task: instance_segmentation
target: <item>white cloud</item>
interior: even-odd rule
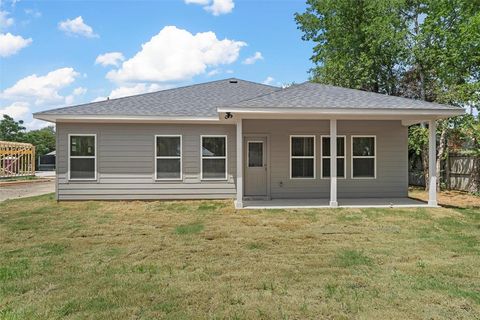
[[[26,47],[32,43],[32,39],[30,38],[26,39],[21,36],[16,36],[9,33],[4,34],[0,34],[0,57],[7,57],[15,54],[22,49]]]
[[[39,11],[35,9],[26,9],[24,10],[25,14],[29,15],[35,18],[40,18],[42,15],[43,14]]]
[[[48,122],[36,119],[32,119],[32,121],[24,123],[24,125],[28,131],[41,129],[48,126],[51,126],[52,124]]]
[[[213,15],[217,16],[223,14],[231,13],[235,5],[234,4],[233,0],[213,0],[213,3],[209,6],[204,7],[205,10],[212,13]]]
[[[80,15],[78,17],[72,20],[68,19],[64,21],[61,21],[58,25],[59,29],[69,35],[76,35],[91,38],[99,37],[98,35],[94,33],[92,27],[84,23],[83,19]]]
[[[208,77],[210,77],[220,74],[221,71],[218,69],[214,69],[210,71],[207,74]]]
[[[83,87],[78,87],[73,90],[73,95],[77,96],[82,95],[84,95],[87,91],[87,89]]]
[[[64,97],[59,94],[59,90],[65,88],[75,81],[75,80],[80,74],[72,68],[59,68],[61,69],[54,70],[43,76],[38,76],[35,74],[31,75],[19,80],[16,84],[4,90],[0,96],[5,99],[31,99],[38,105],[46,103],[58,103],[63,101]]]
[[[28,113],[29,113],[29,104],[26,102],[15,102],[10,105],[3,108],[0,108],[0,118],[4,114],[6,114],[13,118],[17,120],[22,120],[23,117]]]
[[[243,42],[226,39],[222,40],[218,40],[214,32],[206,32],[194,34],[174,26],[166,26],[156,35],[147,42],[142,45],[142,49],[132,58],[122,63],[121,69],[111,71],[107,74],[107,78],[114,81],[121,82],[154,81],[159,82],[184,80],[206,72],[207,67],[234,63],[238,58],[240,49],[247,44]]]
[[[5,29],[14,24],[14,19],[9,17],[8,18],[9,12],[0,10],[0,30],[1,30]]]
[[[262,53],[257,51],[253,56],[249,57],[248,57],[241,63],[249,65],[256,63],[258,60],[262,60],[265,58],[262,55]]]
[[[72,94],[69,95],[65,97],[65,104],[68,105],[72,105],[74,102],[76,97],[83,95],[87,92],[87,89],[82,87],[78,87],[73,90]]]
[[[103,96],[98,96],[100,97],[97,97],[90,102],[98,102],[102,101],[107,100],[107,97]]]
[[[113,65],[114,66],[118,66],[120,62],[124,61],[126,59],[125,58],[121,52],[111,52],[99,55],[98,55],[95,61],[95,64],[100,64],[103,66]]]
[[[204,10],[205,10],[211,13],[216,16],[223,14],[231,13],[235,6],[233,0],[185,0],[186,5],[187,4],[191,4],[202,5]]]
[[[152,84],[148,85],[144,83],[140,83],[133,86],[125,86],[119,87],[111,91],[110,95],[109,96],[110,99],[114,99],[129,96],[145,93],[157,91],[168,88],[169,87],[159,85],[157,84]]]
[[[140,83],[139,84],[133,85],[122,86],[112,90],[108,96],[101,96],[96,98],[91,102],[95,102],[107,100],[107,98],[114,99],[129,96],[152,92],[172,88],[168,85],[150,84]]]
[[[274,81],[275,79],[273,77],[269,76],[261,83],[268,85],[271,85]]]

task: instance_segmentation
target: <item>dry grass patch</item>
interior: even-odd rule
[[[480,208],[480,195],[475,195],[465,192],[453,190],[446,190],[438,193],[438,201],[439,205],[444,206],[450,207],[469,208]],[[423,188],[413,187],[409,189],[409,196],[413,198],[425,201],[429,200],[428,199],[428,193]]]
[[[399,209],[280,210],[236,211],[230,201],[78,202],[55,203],[51,195],[4,202],[0,204],[0,319],[36,319],[40,318],[95,319],[320,319],[474,319],[480,317],[480,212],[477,208]]]

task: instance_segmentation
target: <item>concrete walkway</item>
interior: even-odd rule
[[[338,208],[400,208],[423,207],[428,207],[427,203],[417,200],[404,197],[406,198],[370,198],[348,199],[344,199],[340,198],[338,201]],[[301,208],[330,208],[329,203],[329,199],[274,199],[270,200],[244,200],[244,209],[278,209]]]
[[[8,185],[0,186],[0,202],[10,199],[20,198],[27,197],[35,196],[55,192],[55,180],[40,182],[23,183]]]

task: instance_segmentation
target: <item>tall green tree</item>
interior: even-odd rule
[[[54,150],[56,146],[55,144],[56,140],[54,126],[50,126],[44,128],[27,132],[21,141],[33,144],[36,148],[36,154],[39,156],[46,154]]]
[[[407,52],[407,26],[405,21],[401,19],[401,11],[404,7],[404,0],[371,1],[363,0],[308,0],[306,12],[295,14],[295,19],[299,28],[303,33],[303,39],[315,43],[311,59],[315,65],[311,70],[312,80],[323,83],[376,92],[392,94],[397,94],[399,76],[403,73]]]
[[[5,114],[4,113],[2,121],[0,119],[0,140],[5,141],[21,141],[26,129],[23,125],[23,120],[16,121],[11,117]]]
[[[308,0],[306,12],[295,14],[297,25],[303,32],[303,39],[315,42],[311,59],[315,65],[311,70],[311,80],[323,83],[376,92],[479,109],[480,94],[480,0]],[[438,122],[439,142],[437,168],[447,152],[448,131],[458,125],[458,120],[447,120]],[[426,129],[411,128],[411,151],[420,152],[424,157],[424,166],[427,174]]]

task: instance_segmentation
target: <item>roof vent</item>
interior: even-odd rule
[[[228,83],[238,83],[238,80],[234,79],[232,79],[228,81],[230,82]]]

